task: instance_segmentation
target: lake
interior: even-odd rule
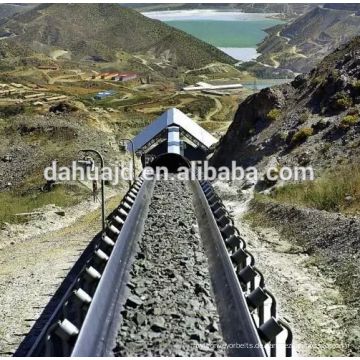
[[[276,19],[268,18],[276,14],[252,14],[236,12],[224,12],[212,10],[186,10],[182,11],[171,11],[149,12],[142,14],[153,19],[160,20],[169,25],[184,31],[204,41],[217,47],[231,56],[238,60],[247,61],[254,59],[259,55],[256,50],[258,44],[267,34],[262,30],[284,22]]]

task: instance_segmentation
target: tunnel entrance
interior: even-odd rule
[[[183,166],[190,168],[190,161],[181,155],[174,153],[166,153],[161,155],[160,155],[153,160],[149,165],[151,167],[155,170],[156,167],[165,167],[167,168],[169,173],[177,173],[179,168]]]

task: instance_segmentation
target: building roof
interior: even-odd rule
[[[193,141],[195,141],[198,145],[209,149],[213,144],[217,142],[217,139],[192,120],[182,112],[175,108],[171,108],[161,115],[161,116],[151,123],[136,136],[132,139],[134,144],[135,152],[147,147],[148,144],[152,144],[154,139],[158,137],[170,126],[179,126],[182,131]],[[132,149],[132,145],[130,142],[127,147],[130,152]]]

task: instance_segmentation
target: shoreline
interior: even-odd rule
[[[246,13],[241,11],[224,9],[224,10],[215,10],[216,9],[164,10],[164,11],[150,11],[150,12],[141,12],[142,15],[156,20],[161,20],[161,21],[191,20],[196,21],[196,20],[236,21],[237,20],[256,21],[256,20],[259,21],[259,20],[277,20],[277,21],[284,21],[278,18],[278,16],[282,15],[280,13]],[[197,16],[197,19],[196,20],[194,20],[194,15]]]
[[[219,9],[189,9],[187,10],[170,10],[142,12],[143,15],[149,18],[157,20],[184,31],[216,47],[236,60],[240,62],[244,62],[255,61],[262,54],[257,51],[259,42],[261,42],[261,38],[260,31],[262,34],[262,40],[267,35],[264,29],[274,26],[283,21],[277,18],[282,15],[279,13],[247,13],[230,9],[223,10]],[[218,28],[220,23],[224,23],[226,30],[230,37],[238,37],[240,41],[213,41],[207,36],[203,37],[194,30],[194,25],[198,21],[203,28],[203,23],[210,23],[213,21]],[[250,27],[250,30],[258,32],[256,41],[251,41],[252,37],[250,35],[249,39],[240,40],[245,36],[241,34],[241,26]],[[192,31],[186,31],[189,26]],[[190,25],[181,26],[182,23]],[[177,23],[175,27],[172,22]],[[226,22],[230,25],[225,25]],[[214,34],[215,38],[218,35]]]
[[[234,58],[234,59],[242,62],[255,61],[257,60],[255,59],[261,55],[262,54],[257,52],[257,48],[253,47],[218,47],[218,49],[229,55]]]

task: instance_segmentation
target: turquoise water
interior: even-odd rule
[[[208,20],[188,20],[166,21],[164,22],[169,25],[184,31],[196,37],[217,47],[244,48],[256,48],[256,46],[267,34],[262,30],[278,24],[278,21],[270,19],[260,21],[230,21]]]
[[[154,19],[160,20],[169,25],[184,31],[206,42],[219,48],[236,59],[246,61],[256,58],[259,54],[256,52],[257,44],[261,42],[267,35],[263,30],[283,22],[276,19],[269,18],[272,14],[248,14],[236,12],[220,12],[213,10],[185,10],[183,11],[168,11],[144,13],[144,15]]]

